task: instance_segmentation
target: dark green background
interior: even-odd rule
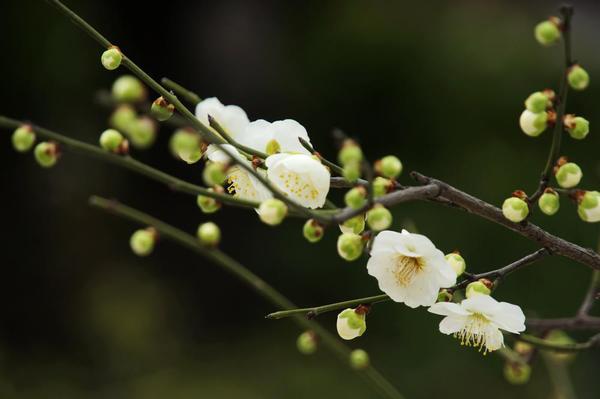
[[[365,271],[366,258],[349,264],[335,254],[335,228],[316,246],[303,241],[300,221],[290,220],[277,230],[261,224],[254,213],[230,208],[208,218],[197,209],[194,198],[173,192],[153,182],[80,155],[66,153],[56,168],[42,171],[28,155],[15,154],[5,130],[0,148],[3,229],[0,286],[0,398],[28,398],[374,398],[372,391],[324,350],[306,358],[294,349],[298,329],[289,321],[267,321],[262,317],[275,309],[220,269],[170,242],[162,242],[151,257],[142,260],[129,253],[128,238],[137,226],[86,206],[90,194],[114,197],[194,233],[197,224],[210,218],[222,226],[224,249],[302,306],[318,305],[378,293],[376,282]],[[240,104],[252,119],[297,119],[307,128],[315,146],[330,157],[336,156],[330,131],[338,126],[359,139],[371,160],[392,152],[401,158],[407,170],[417,170],[444,180],[497,205],[514,189],[533,190],[546,157],[551,134],[532,139],[520,133],[517,121],[528,93],[558,84],[562,66],[561,46],[544,49],[533,40],[533,24],[555,12],[558,2],[442,1],[399,2],[353,1],[260,2],[254,1],[193,2],[71,1],[67,3],[109,37],[153,77],[169,76],[205,96],[218,96],[225,104]],[[93,144],[106,126],[109,111],[94,103],[95,91],[108,88],[122,70],[107,72],[99,63],[101,48],[43,1],[2,1],[0,6],[1,82],[1,114],[32,121]],[[455,397],[549,398],[552,390],[543,361],[535,361],[531,383],[520,388],[507,384],[502,375],[502,359],[460,347],[457,341],[438,332],[439,317],[392,303],[377,306],[368,319],[368,333],[349,345],[368,350],[375,365],[409,398]],[[472,272],[486,271],[512,261],[537,248],[530,242],[490,222],[433,204],[413,203],[394,208],[394,230],[412,224],[446,252],[460,248]],[[568,316],[575,311],[587,286],[590,269],[560,258],[548,258],[508,279],[496,293],[496,298],[521,305],[527,314],[547,317]],[[593,133],[583,142],[564,139],[564,152],[584,168],[583,186],[597,189],[600,184],[597,125],[600,70],[598,4],[575,1],[574,55],[592,74],[590,89],[572,95],[567,109],[590,119]],[[585,246],[597,247],[598,226],[579,221],[573,204],[563,201],[561,213],[551,218],[537,214],[532,219],[550,231]],[[569,370],[579,398],[600,397],[598,351],[580,354]],[[149,152],[133,152],[137,158],[195,182],[201,182],[201,168],[176,162],[167,152],[169,129],[164,128],[156,145]],[[336,314],[326,314],[318,319],[333,331]]]

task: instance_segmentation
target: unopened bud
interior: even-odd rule
[[[548,20],[544,21],[537,24],[535,28],[534,33],[536,39],[541,45],[545,46],[549,46],[554,44],[561,38],[561,34],[559,26],[560,21],[557,17],[552,17]]]
[[[303,234],[306,239],[311,243],[315,243],[321,240],[324,234],[324,229],[322,225],[313,219],[309,219],[303,226]]]
[[[339,225],[340,230],[344,233],[349,233],[358,234],[362,233],[365,227],[365,217],[362,213],[345,221]]]
[[[136,255],[141,256],[146,256],[152,253],[156,241],[157,235],[156,230],[152,228],[145,229],[141,229],[134,232],[130,239],[130,246],[132,250]]]
[[[377,231],[381,231],[389,228],[392,223],[393,217],[390,211],[382,205],[376,204],[372,209],[367,212],[367,223],[372,230]]]
[[[517,223],[522,221],[528,216],[529,212],[529,208],[527,202],[520,198],[514,197],[510,197],[504,201],[502,208],[502,212],[505,218],[513,222]]]
[[[207,196],[201,195],[197,195],[197,206],[201,209],[203,213],[209,214],[213,213],[217,211],[221,208],[221,203],[214,198]],[[214,191],[214,189],[210,187],[209,191]]]
[[[369,356],[367,352],[361,349],[356,349],[351,352],[350,357],[350,364],[353,369],[358,370],[363,370],[370,366],[370,361]]]
[[[393,187],[393,183],[388,179],[381,177],[376,177],[373,182],[373,188],[372,186],[374,196],[375,198],[380,197],[392,191]]]
[[[555,174],[555,177],[559,185],[563,188],[572,188],[578,185],[582,178],[583,174],[581,168],[576,164],[572,162],[567,162],[558,167]]]
[[[346,164],[345,164],[343,168],[343,176],[346,180],[350,182],[354,182],[357,181],[360,176],[361,168],[360,162],[350,162]]]
[[[39,165],[45,168],[49,168],[55,165],[58,159],[59,155],[58,145],[54,142],[41,142],[37,144],[34,150],[34,155],[36,160]]]
[[[283,220],[287,214],[288,210],[286,204],[282,201],[278,199],[273,198],[265,200],[261,203],[258,209],[258,213],[261,221],[267,224],[272,226],[280,224]]]
[[[546,92],[538,91],[540,92],[535,92],[530,95],[525,101],[525,108],[533,113],[539,113],[544,111],[548,108],[551,107],[552,103],[548,96]]]
[[[351,189],[345,194],[344,199],[346,205],[354,209],[358,209],[366,204],[366,197],[367,193],[365,188],[361,186],[358,186]]]
[[[115,110],[112,114],[109,121],[110,125],[120,131],[127,132],[129,129],[131,123],[137,119],[137,114],[135,110],[131,105],[127,104],[120,104]]]
[[[155,121],[149,117],[143,116],[130,122],[126,131],[133,147],[143,150],[149,148],[155,141],[157,133],[157,126]]]
[[[140,80],[131,75],[123,75],[115,80],[112,87],[112,97],[118,102],[140,102],[145,100],[147,95],[146,89]]]
[[[395,156],[389,155],[375,162],[375,171],[379,174],[385,177],[394,179],[398,177],[401,173],[403,168],[401,161]]]
[[[517,362],[506,362],[504,368],[504,375],[507,381],[511,384],[517,385],[521,385],[526,383],[530,380],[531,372],[531,368],[529,364]]]
[[[226,170],[226,165],[218,162],[207,161],[203,171],[203,180],[207,186],[218,186],[222,185],[225,181],[227,177]]]
[[[356,312],[356,309],[348,308],[338,314],[336,326],[337,327],[337,331],[340,337],[345,340],[351,340],[360,336],[363,335],[366,330],[366,315],[362,312]]]
[[[446,261],[447,261],[454,271],[456,273],[457,277],[463,274],[466,269],[466,263],[464,259],[459,253],[454,252],[446,255],[445,256]]]
[[[128,145],[127,141],[120,132],[114,129],[106,129],[101,135],[99,141],[101,147],[105,150],[110,152],[122,154],[126,154],[128,150]]]
[[[522,112],[520,117],[519,122],[521,129],[525,134],[531,137],[536,137],[546,130],[548,123],[548,114],[544,111],[537,113],[535,113],[527,109]]]
[[[578,90],[583,90],[587,88],[590,80],[588,72],[579,65],[574,65],[569,68],[567,77],[569,84],[573,89]]]
[[[545,214],[550,216],[555,214],[559,210],[560,204],[560,199],[558,193],[551,189],[546,189],[544,193],[540,197],[538,201],[538,205],[541,211]]]
[[[197,230],[197,236],[201,244],[208,246],[216,246],[220,241],[221,235],[220,228],[215,223],[211,222],[207,222],[200,225]]]
[[[37,137],[32,129],[29,125],[22,125],[15,130],[12,136],[12,144],[15,150],[19,152],[26,152],[30,150],[33,146]]]
[[[297,348],[299,352],[305,355],[309,355],[314,353],[317,349],[318,345],[317,335],[312,331],[306,331],[299,335],[296,342]]]
[[[338,238],[337,242],[337,246],[338,254],[344,259],[348,261],[353,261],[357,259],[361,256],[364,247],[364,243],[362,238],[360,235],[352,233],[342,233]]]
[[[570,136],[575,139],[579,140],[584,139],[588,135],[589,131],[589,121],[582,117],[571,115],[566,115],[564,119],[564,125]]]
[[[346,140],[343,145],[338,155],[338,159],[342,166],[345,166],[351,163],[356,163],[360,164],[362,160],[363,156],[362,150],[354,140]]]
[[[117,47],[112,47],[102,53],[101,60],[102,65],[108,70],[113,70],[119,67],[121,63],[122,59],[122,55],[120,51]]]
[[[583,221],[592,223],[593,222],[600,222],[600,192],[596,191],[587,191],[584,195],[579,198],[578,210],[578,214]]]
[[[175,109],[174,105],[169,103],[161,96],[154,101],[151,106],[151,114],[159,121],[165,121],[169,119],[173,114]]]
[[[201,158],[206,147],[198,134],[193,130],[183,128],[185,129],[177,129],[171,137],[169,144],[172,153],[177,157],[189,164],[197,163]]]
[[[473,297],[475,295],[490,295],[491,291],[485,283],[481,281],[476,281],[467,285],[466,290],[466,297],[469,298]]]
[[[445,289],[441,289],[438,294],[437,301],[438,302],[451,302],[453,297],[452,293]]]

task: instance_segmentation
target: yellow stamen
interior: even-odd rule
[[[399,255],[396,260],[396,269],[394,272],[395,277],[398,283],[403,286],[408,286],[412,281],[417,274],[423,270],[424,266],[424,261],[419,257],[412,257],[401,255]]]

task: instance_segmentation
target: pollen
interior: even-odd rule
[[[468,321],[461,330],[454,334],[454,337],[460,340],[461,345],[470,347],[479,348],[479,352],[483,351],[483,355],[486,355],[490,351],[495,350],[495,348],[491,348],[493,340],[492,333],[490,329],[490,321],[482,314],[475,313],[469,317]]]
[[[396,260],[395,264],[396,268],[394,272],[395,277],[397,282],[402,286],[408,286],[413,280],[423,269],[425,264],[423,260],[419,257],[411,257],[403,255],[399,255]]]

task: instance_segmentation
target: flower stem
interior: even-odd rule
[[[159,232],[161,236],[185,247],[208,259],[240,280],[273,305],[291,310],[296,306],[282,294],[244,266],[218,249],[202,246],[196,238],[170,225],[142,212],[114,201],[94,196],[90,198],[90,205],[140,224],[153,227]],[[295,315],[294,320],[301,328],[314,331],[325,346],[331,351],[345,364],[349,364],[351,350],[325,329],[315,322],[308,320],[300,315]],[[372,365],[365,369],[357,372],[364,376],[375,387],[383,397],[391,399],[402,399],[403,397],[390,382],[385,379]]]
[[[161,79],[161,83],[166,87],[174,92],[179,96],[183,98],[191,104],[195,106],[203,100],[200,97],[200,96],[168,78],[164,77]]]

